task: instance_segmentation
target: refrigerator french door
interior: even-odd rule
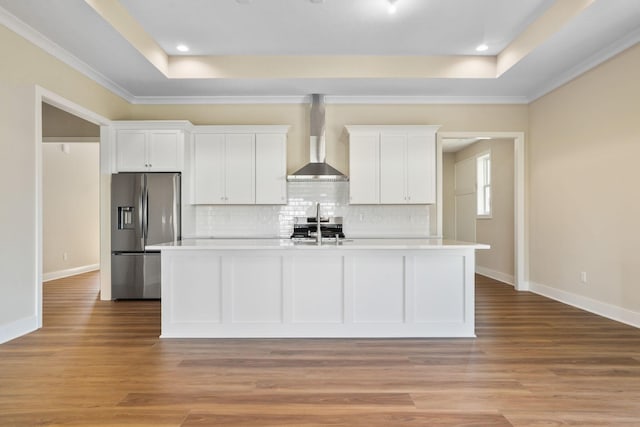
[[[111,259],[112,299],[160,299],[160,253],[144,250],[147,245],[176,241],[181,238],[180,219],[180,199],[181,177],[179,173],[118,173],[112,175],[111,192],[111,241],[112,255]]]

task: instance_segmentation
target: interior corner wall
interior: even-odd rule
[[[43,143],[43,276],[44,280],[59,278],[97,269],[99,265],[100,245],[99,200],[100,196],[99,151],[99,143],[74,143],[64,144],[68,150],[63,152],[61,143]]]
[[[640,273],[639,219],[640,215],[640,199],[637,186],[640,181],[638,162],[640,158],[640,78],[640,43],[630,48],[574,80],[530,104],[528,159],[529,181],[529,232],[530,279],[532,289],[622,319],[626,317],[630,322],[640,326],[640,294],[638,284]],[[581,283],[581,271],[587,274],[587,283]]]
[[[42,87],[109,119],[126,118],[129,113],[129,104],[82,74],[61,62],[7,28],[0,24],[0,57],[4,58],[0,72],[0,173],[0,190],[3,206],[0,210],[0,224],[3,228],[2,241],[0,248],[0,343],[11,339],[37,328],[37,286],[36,279],[38,268],[36,264],[36,153],[36,86]]]

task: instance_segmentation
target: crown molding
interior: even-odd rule
[[[524,104],[528,103],[527,97],[521,96],[325,96],[325,103],[330,104],[405,104]]]
[[[551,82],[533,93],[528,99],[528,104],[560,87],[615,56],[640,42],[640,29],[637,29],[626,36],[621,38],[606,46],[588,58],[551,81]]]
[[[524,104],[528,103],[527,97],[521,96],[421,96],[334,96],[326,95],[325,104],[395,104],[399,105],[426,104]],[[307,104],[311,102],[309,94],[302,96],[197,96],[183,97],[179,96],[135,97],[131,102],[135,104],[151,105],[162,104],[186,105],[201,104],[215,105],[234,104]]]
[[[108,90],[130,102],[135,98],[135,96],[63,48],[0,6],[0,23],[9,29],[62,62],[73,68],[104,87]]]
[[[310,98],[308,95],[300,96],[142,96],[134,97],[130,102],[133,104],[154,105],[165,104],[172,104],[176,105],[181,104],[189,105],[200,104],[214,105],[233,104],[299,104],[310,103]]]

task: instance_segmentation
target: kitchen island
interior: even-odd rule
[[[319,337],[475,337],[474,287],[475,249],[489,249],[487,245],[432,239],[361,239],[345,240],[338,244],[326,240],[321,246],[311,242],[296,243],[288,239],[190,239],[172,243],[148,246],[148,250],[160,250],[162,269],[162,338]]]

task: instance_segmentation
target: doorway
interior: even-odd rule
[[[509,234],[512,244],[510,267],[513,266],[513,274],[502,276],[497,280],[506,281],[513,284],[517,290],[527,290],[525,249],[524,202],[525,198],[524,167],[524,133],[518,132],[443,132],[438,135],[437,147],[438,177],[437,211],[435,228],[440,236],[447,238],[455,238],[456,224],[442,220],[447,216],[451,218],[455,215],[455,201],[446,201],[443,196],[445,190],[452,192],[453,188],[446,187],[456,179],[451,158],[444,155],[444,149],[445,141],[460,143],[470,145],[482,140],[500,140],[507,141],[510,149],[511,171],[508,179],[512,185],[509,189],[512,195],[509,207],[512,211],[512,223],[509,223]],[[471,202],[471,190],[467,188],[467,197],[460,200],[468,202],[467,211],[474,210],[474,215],[477,215],[477,192],[474,202]],[[474,188],[477,177],[474,172],[467,172],[473,176]],[[448,169],[444,167],[446,162],[452,163]],[[477,149],[474,158],[481,154]],[[477,241],[482,241],[482,236],[478,235]],[[472,232],[468,229],[468,236],[473,236]],[[467,169],[474,169],[470,163]],[[464,196],[463,190],[459,196]],[[467,240],[477,240],[470,237]],[[445,176],[448,172],[450,176]],[[477,233],[481,233],[480,228]]]
[[[35,258],[36,280],[36,313],[38,328],[42,327],[42,300],[44,252],[43,237],[44,224],[43,209],[44,204],[43,181],[44,172],[43,163],[44,154],[43,137],[43,111],[53,106],[62,113],[71,116],[73,120],[83,120],[84,126],[88,126],[94,131],[99,128],[98,137],[93,136],[93,143],[98,143],[99,147],[99,248],[100,255],[98,265],[105,265],[105,252],[108,253],[109,242],[105,237],[105,230],[104,221],[109,219],[109,203],[108,199],[109,177],[109,149],[106,130],[109,120],[46,89],[36,86],[35,113],[35,122],[36,184],[36,254]],[[72,139],[67,143],[77,142]],[[104,276],[101,271],[101,282]],[[82,140],[88,137],[81,136]],[[70,148],[64,147],[65,151]],[[63,146],[59,145],[61,151]],[[52,136],[48,138],[56,138]],[[72,137],[64,137],[68,139]]]
[[[43,102],[42,109],[43,194],[43,281],[49,281],[99,269],[99,217],[99,144],[100,128],[96,125]]]

